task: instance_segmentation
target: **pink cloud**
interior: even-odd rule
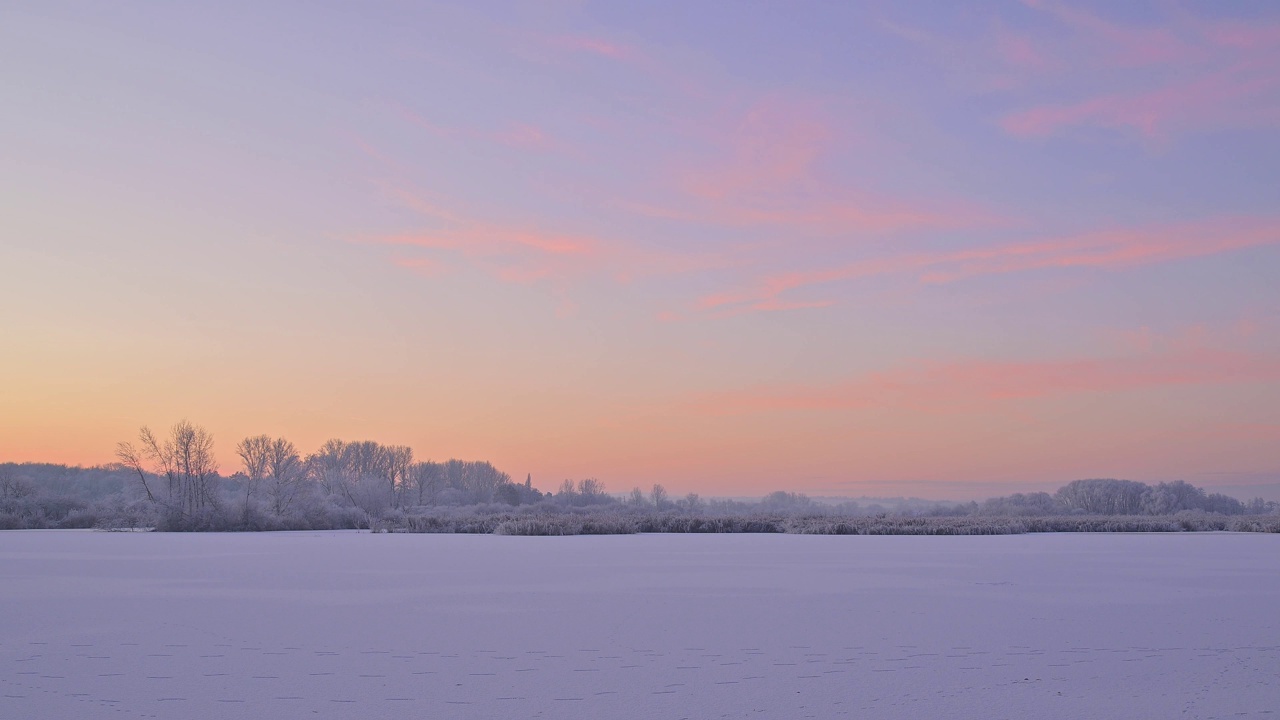
[[[1078,31],[1089,38],[1102,41],[1105,57],[1112,65],[1125,67],[1168,64],[1181,62],[1202,56],[1202,50],[1193,44],[1183,40],[1169,28],[1155,27],[1127,27],[1107,20],[1085,9],[1049,0],[1023,0],[1024,5],[1048,12],[1065,25]]]
[[[1206,35],[1211,41],[1219,45],[1247,51],[1274,51],[1280,47],[1280,24],[1248,24],[1241,22],[1222,22],[1207,28]]]
[[[1019,137],[1045,137],[1079,126],[1131,130],[1148,139],[1164,139],[1173,134],[1217,128],[1268,125],[1280,122],[1280,25],[1206,21],[1180,14],[1169,27],[1129,27],[1105,20],[1085,10],[1047,0],[1023,0],[1026,5],[1046,11],[1077,33],[1058,48],[1061,55],[1082,59],[1069,66],[1088,70],[1079,78],[1095,88],[1087,96],[1070,101],[1043,102],[1006,115],[999,123],[1007,132]]]
[[[441,139],[474,141],[497,144],[516,149],[532,151],[547,151],[556,149],[560,146],[547,132],[538,126],[527,123],[514,122],[499,130],[486,130],[474,128],[455,128],[434,123],[406,108],[397,106],[396,110],[398,114],[412,124]]]
[[[914,275],[918,281],[932,284],[953,282],[970,277],[1057,268],[1086,268],[1117,270],[1153,263],[1215,254],[1240,249],[1280,243],[1280,220],[1272,218],[1226,218],[1179,225],[1104,231],[1069,237],[951,251],[910,253],[864,260],[836,267],[788,272],[766,276],[747,289],[706,295],[696,303],[701,310],[748,309],[767,310],[787,303],[781,296],[796,289],[876,276]]]
[[[1047,67],[1052,64],[1044,53],[1029,36],[1013,33],[1003,28],[996,34],[996,48],[1004,62],[1022,69],[1041,69]]]
[[[711,160],[699,159],[695,167],[682,172],[679,184],[688,194],[707,200],[720,201],[735,197],[784,189],[811,179],[815,162],[826,152],[834,134],[829,121],[813,103],[776,97],[757,102],[729,127],[716,129],[711,140],[721,147],[719,157]]]
[[[1114,393],[1169,386],[1280,382],[1280,356],[1250,352],[1199,347],[1119,357],[1031,361],[958,360],[948,362],[926,361],[909,362],[882,372],[871,373],[840,383],[821,386],[770,386],[706,394],[694,399],[693,406],[702,413],[717,415],[767,412],[896,408],[935,411],[964,411],[985,403],[1086,393]]]
[[[446,266],[437,260],[429,258],[417,257],[397,257],[392,260],[393,264],[423,277],[435,277],[446,271]]]
[[[544,150],[551,149],[555,144],[543,129],[531,125],[518,123],[492,135],[493,139],[510,147],[533,150]]]
[[[1266,124],[1280,120],[1280,97],[1272,97],[1280,87],[1280,78],[1269,73],[1259,74],[1244,68],[1233,68],[1223,72],[1205,76],[1188,82],[1176,82],[1160,89],[1134,93],[1113,93],[1070,104],[1046,104],[1010,114],[1001,120],[1001,126],[1011,134],[1021,137],[1045,137],[1070,127],[1085,126],[1132,129],[1149,138],[1159,138],[1172,131],[1228,126]]]
[[[595,250],[597,243],[591,238],[545,233],[537,230],[489,225],[473,225],[463,228],[379,237],[377,243],[387,245],[415,246],[425,248],[462,250],[469,254],[489,255],[510,253],[527,248],[548,255],[589,255]]]
[[[1009,221],[991,212],[954,202],[943,202],[912,204],[906,201],[849,193],[846,198],[818,203],[801,201],[787,202],[777,199],[768,204],[757,205],[724,203],[708,204],[686,209],[630,202],[613,203],[621,209],[650,217],[730,228],[769,228],[823,235],[881,234],[908,231],[954,229],[1001,225]]]
[[[397,201],[423,216],[432,227],[415,231],[359,237],[352,242],[403,249],[415,249],[429,255],[396,255],[390,259],[395,266],[429,278],[457,265],[470,265],[503,282],[518,284],[546,283],[559,301],[559,313],[569,312],[576,306],[569,295],[573,282],[587,278],[608,278],[623,284],[639,277],[676,275],[728,265],[725,254],[669,251],[587,234],[558,232],[545,229],[542,223],[498,223],[478,219],[471,213],[452,209],[439,199],[384,184],[381,188]]]
[[[1209,347],[1234,347],[1248,344],[1257,337],[1259,323],[1248,317],[1244,317],[1231,325],[1214,328],[1201,324],[1190,325],[1169,333],[1160,333],[1147,326],[1135,329],[1106,332],[1102,335],[1116,350],[1128,354],[1144,354],[1190,352]]]
[[[437,277],[455,264],[476,268],[503,283],[522,285],[545,284],[557,301],[556,316],[571,314],[576,307],[569,295],[570,284],[579,278],[606,273],[617,262],[611,250],[593,237],[564,235],[527,228],[475,223],[453,228],[360,238],[355,242],[426,252],[430,255],[394,255],[390,261],[397,267],[425,278]]]
[[[636,60],[639,56],[639,52],[632,47],[596,37],[572,35],[562,35],[546,38],[546,43],[550,46],[569,51],[591,54],[616,60]]]
[[[1210,255],[1245,248],[1280,243],[1280,220],[1228,218],[1202,222],[1142,229],[1104,231],[1066,238],[957,252],[939,256],[933,270],[921,276],[923,282],[935,283],[948,282],[975,276],[1052,268],[1091,268],[1115,270],[1159,262]]]
[[[682,155],[672,163],[662,187],[679,193],[666,203],[627,201],[614,203],[619,208],[647,216],[728,228],[761,228],[828,236],[981,226],[1004,222],[992,213],[957,201],[919,201],[891,198],[849,187],[828,176],[825,166],[836,165],[836,154],[863,141],[830,117],[820,102],[808,97],[777,95],[761,99],[728,120],[709,121],[693,133],[706,151]]]

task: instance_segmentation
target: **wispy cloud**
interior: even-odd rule
[[[757,101],[728,123],[709,129],[711,157],[698,157],[694,166],[678,171],[678,183],[684,191],[698,198],[716,201],[777,191],[814,181],[814,163],[828,151],[836,133],[830,120],[816,102],[805,98],[787,98],[776,96]]]
[[[1114,67],[1136,67],[1157,65],[1180,64],[1204,58],[1203,49],[1183,38],[1170,27],[1129,27],[1110,20],[1077,5],[1049,0],[1022,0],[1024,5],[1046,12],[1066,26],[1078,32],[1081,37],[1097,43],[1096,48],[1102,51],[1099,59]]]
[[[525,284],[541,280],[550,280],[562,283],[568,279],[612,264],[613,249],[599,239],[588,235],[550,232],[535,225],[507,225],[478,220],[465,214],[446,209],[415,194],[400,190],[394,194],[404,204],[432,222],[436,227],[411,232],[361,237],[356,242],[436,253],[434,257],[400,256],[393,259],[394,265],[428,276],[437,274],[444,265],[444,258],[450,258],[488,270],[495,277],[506,282]]]
[[[779,273],[764,277],[746,289],[705,295],[697,302],[699,309],[726,312],[821,306],[831,301],[787,302],[784,293],[802,288],[877,276],[894,275],[913,277],[921,283],[945,283],[978,276],[1058,268],[1085,268],[1116,270],[1159,262],[1210,255],[1239,249],[1280,243],[1280,218],[1226,218],[1200,222],[1144,228],[1109,230],[1081,235],[942,252],[909,253],[868,259],[835,267]]]
[[[417,257],[397,257],[392,259],[393,264],[399,267],[407,270],[422,277],[435,277],[446,271],[444,264],[437,260],[431,258]]]
[[[954,198],[899,198],[852,186],[832,171],[840,162],[849,160],[849,149],[871,142],[850,127],[849,119],[834,119],[819,98],[794,94],[775,94],[760,98],[735,113],[709,113],[695,132],[699,147],[669,161],[662,187],[678,191],[658,201],[626,200],[616,203],[621,208],[646,216],[727,228],[761,228],[789,234],[793,243],[797,235],[849,236],[991,225],[1003,221],[994,212]]]
[[[515,149],[533,151],[548,151],[557,149],[561,146],[546,130],[533,124],[525,122],[509,122],[497,129],[487,130],[470,127],[452,127],[431,122],[417,113],[402,106],[396,105],[395,112],[410,123],[434,136],[442,139],[475,141],[500,145]]]
[[[1186,81],[1173,81],[1162,87],[1149,91],[1109,93],[1073,103],[1040,105],[1010,114],[1001,120],[1001,126],[1011,134],[1021,137],[1045,137],[1071,127],[1088,126],[1132,130],[1149,139],[1163,139],[1170,133],[1218,127],[1245,126],[1280,122],[1280,75],[1280,65],[1269,69],[1243,64]]]
[[[1235,384],[1280,381],[1280,355],[1195,346],[1128,356],[1030,361],[968,360],[906,362],[882,372],[871,373],[839,383],[819,386],[766,386],[700,395],[690,404],[704,414],[723,415],[769,412],[900,408],[918,411],[963,411],[985,403],[1083,393],[1117,393],[1155,387],[1215,384]]]
[[[632,46],[605,38],[582,35],[555,35],[542,37],[542,42],[550,47],[566,51],[589,54],[620,61],[634,61],[643,57],[639,50]]]
[[[685,274],[732,264],[723,253],[669,251],[615,237],[602,237],[588,233],[566,233],[547,229],[542,222],[502,223],[479,219],[476,213],[451,208],[446,201],[390,184],[379,184],[385,194],[417,214],[431,227],[407,232],[374,234],[353,238],[351,242],[397,249],[391,261],[395,266],[425,277],[435,277],[453,267],[472,266],[503,282],[518,284],[547,283],[558,302],[561,315],[576,307],[570,296],[572,284],[582,280],[610,279],[618,283],[629,283],[639,278]]]
[[[1089,73],[1076,72],[1078,84],[1093,88],[1093,92],[1073,100],[1042,101],[1005,115],[999,123],[1008,133],[1020,137],[1045,137],[1083,126],[1130,131],[1148,140],[1162,140],[1187,131],[1280,124],[1280,25],[1201,20],[1184,14],[1171,18],[1167,24],[1147,27],[1127,26],[1074,6],[1045,0],[1024,0],[1025,5],[1046,12],[1074,34],[1065,42],[1042,41],[1043,46],[1055,45],[1057,54],[1077,59],[1072,63],[1056,63],[1056,70],[1075,68]],[[1010,56],[1010,63],[1025,68],[1024,58]],[[1028,48],[1036,41],[1026,40]]]

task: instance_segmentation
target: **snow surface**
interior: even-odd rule
[[[190,534],[12,531],[0,533],[0,718],[835,718],[1280,718],[1280,534],[1063,534],[975,537],[728,535],[521,537],[353,533]]]

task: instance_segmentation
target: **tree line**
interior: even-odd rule
[[[119,442],[116,455],[120,465],[135,476],[143,497],[161,516],[164,525],[178,529],[215,527],[256,528],[367,525],[373,520],[411,508],[432,505],[479,505],[499,503],[511,506],[538,502],[544,495],[532,486],[531,477],[519,485],[489,462],[452,459],[441,462],[416,459],[412,447],[367,441],[329,440],[305,457],[290,439],[260,435],[243,438],[234,447],[239,466],[231,476],[219,476],[210,432],[184,420],[162,437],[143,427],[136,442]]]
[[[1054,493],[1019,493],[987,500],[980,504],[974,503],[959,510],[981,515],[1023,515],[1032,516],[1086,514],[1107,515],[1170,515],[1182,512],[1195,511],[1227,515],[1266,514],[1277,511],[1277,503],[1257,498],[1245,502],[1220,493],[1209,493],[1204,489],[1180,480],[1149,485],[1138,481],[1114,479],[1083,479],[1070,482]]]
[[[704,499],[694,492],[674,498],[661,483],[614,496],[598,478],[563,481],[555,493],[535,489],[529,476],[519,483],[487,461],[417,460],[411,447],[367,441],[330,440],[305,456],[289,439],[259,435],[243,438],[234,446],[238,465],[229,476],[220,473],[211,432],[184,420],[162,435],[142,427],[136,440],[118,443],[116,464],[86,469],[44,464],[0,464],[0,529],[55,527],[152,527],[165,530],[236,530],[394,528],[424,531],[492,531],[496,528],[557,528],[555,535],[578,528],[666,528],[658,531],[749,531],[740,528],[841,528],[847,518],[934,518],[943,527],[997,527],[988,523],[956,522],[955,518],[1063,518],[1085,516],[1165,517],[1195,513],[1219,516],[1263,516],[1280,514],[1280,504],[1259,499],[1245,502],[1180,481],[1149,484],[1127,480],[1091,479],[1072,481],[1054,493],[1018,493],[981,502],[953,503],[900,498],[864,504],[853,501],[826,504],[795,492],[777,491],[756,500]],[[857,527],[918,527],[902,520],[880,525],[862,519]],[[1170,524],[1136,522],[1135,527],[1166,527]],[[1097,523],[1074,523],[1071,527],[1098,528]],[[563,516],[548,526],[548,516]],[[1033,527],[1068,527],[1042,523]]]

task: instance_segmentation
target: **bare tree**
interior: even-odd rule
[[[330,496],[343,503],[371,512],[377,509],[365,487],[376,466],[376,443],[368,442],[347,443],[336,439],[331,439],[323,444],[317,452],[308,458],[308,465],[313,475]]]
[[[350,479],[344,456],[345,442],[335,439],[329,439],[316,452],[307,458],[307,464],[312,474],[328,494],[344,498],[354,504],[349,488]]]
[[[148,499],[162,505],[168,510],[183,516],[191,516],[218,506],[217,485],[217,464],[213,454],[213,436],[205,429],[184,420],[173,426],[167,438],[162,442],[145,426],[140,429],[138,446],[123,441],[117,445],[117,458],[137,474]],[[149,480],[149,475],[157,476],[161,480],[155,488]],[[154,467],[150,470],[145,467],[148,463]]]
[[[694,492],[689,492],[681,502],[682,508],[691,513],[697,513],[702,507],[702,502],[700,496]]]
[[[378,515],[388,507],[398,505],[401,492],[410,485],[413,463],[412,449],[404,446],[385,446],[373,441],[344,442],[340,440],[329,440],[307,461],[312,473],[330,494],[366,512],[371,516]]]
[[[259,485],[267,474],[270,449],[273,441],[266,434],[244,438],[236,447],[236,451],[244,466],[245,479],[245,511],[247,515],[251,498],[257,491]]]
[[[444,472],[441,464],[429,461],[415,463],[410,469],[410,488],[415,492],[417,505],[424,505],[434,501],[437,495],[444,486]]]
[[[294,444],[282,437],[271,441],[266,454],[266,474],[268,495],[271,499],[273,511],[278,515],[283,515],[287,511],[301,488],[306,476],[306,469]]]
[[[1179,480],[1171,482],[1162,482],[1155,486],[1147,488],[1141,500],[1142,508],[1147,512],[1153,514],[1172,514],[1183,510],[1202,509],[1207,509],[1207,497],[1204,490],[1184,481]]]
[[[381,451],[385,457],[381,465],[384,480],[388,487],[390,501],[393,507],[399,506],[401,497],[411,484],[411,474],[414,462],[412,448],[405,446],[383,446]]]
[[[668,493],[664,486],[660,484],[654,484],[651,491],[651,497],[656,509],[662,509],[668,502]]]
[[[578,492],[585,497],[592,499],[602,496],[606,494],[605,486],[601,481],[595,478],[586,478],[578,481]]]
[[[26,498],[36,494],[36,489],[28,482],[14,475],[8,469],[0,470],[0,500],[16,500]]]
[[[1143,483],[1134,481],[1111,479],[1084,479],[1070,482],[1055,493],[1055,500],[1067,509],[1100,514],[1136,514],[1142,512],[1143,499],[1150,487]]]
[[[471,503],[488,503],[494,501],[498,488],[511,482],[510,475],[500,471],[487,461],[470,461],[464,463],[463,476],[463,490],[469,496]]]

